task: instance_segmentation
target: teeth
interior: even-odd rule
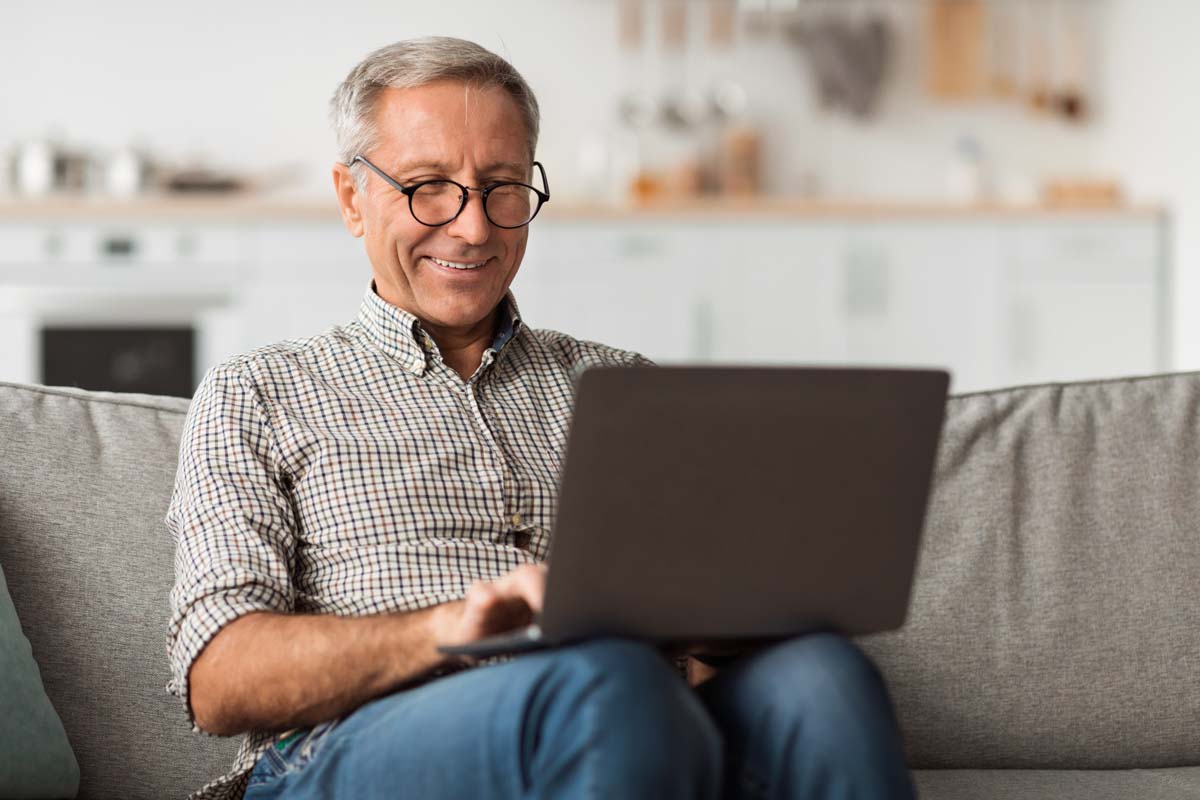
[[[461,270],[465,270],[474,269],[479,267],[486,263],[486,260],[484,261],[473,263],[464,263],[445,261],[434,257],[430,257],[432,261],[445,267]]]

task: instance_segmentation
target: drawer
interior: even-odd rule
[[[256,228],[253,235],[253,257],[262,278],[268,281],[306,282],[345,281],[364,289],[370,281],[372,270],[362,239],[353,237],[339,221],[300,224],[274,223]]]
[[[1106,265],[1122,264],[1135,265],[1141,268],[1157,263],[1160,247],[1161,225],[1157,219],[1141,220],[1117,219],[1060,221],[1025,225],[1005,236],[1007,255],[1018,264],[1030,266],[1051,265],[1079,265],[1085,268],[1092,264],[1101,269]]]
[[[27,265],[46,261],[46,242],[47,230],[35,226],[0,225],[0,265]]]
[[[0,264],[31,266],[62,264],[117,264],[128,263],[169,266],[182,265],[232,265],[247,262],[247,237],[244,229],[239,226],[207,226],[124,224],[117,222],[100,224],[48,224],[33,226],[0,226]]]

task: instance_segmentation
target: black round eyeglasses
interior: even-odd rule
[[[527,226],[550,198],[549,189],[545,171],[540,162],[532,162],[540,173],[545,192],[523,183],[506,181],[494,182],[482,187],[469,187],[449,179],[436,179],[417,182],[405,186],[382,170],[362,155],[357,155],[348,166],[360,161],[394,188],[407,196],[411,214],[417,222],[430,227],[438,227],[449,223],[458,217],[467,205],[470,191],[480,191],[485,217],[498,228],[511,229]]]

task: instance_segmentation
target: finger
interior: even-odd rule
[[[469,588],[465,598],[465,607],[464,612],[466,616],[476,619],[485,618],[489,613],[490,608],[495,605],[502,595],[494,584],[482,581],[476,581]]]
[[[509,575],[514,593],[523,599],[528,606],[535,614],[541,613],[542,609],[545,589],[546,571],[542,565],[524,565],[512,571]]]
[[[491,613],[486,623],[488,633],[496,633],[514,630],[529,624],[532,620],[532,610],[522,598],[514,596],[500,600],[490,608]]]
[[[472,639],[484,635],[513,629],[530,623],[534,614],[539,613],[542,606],[546,569],[541,565],[523,565],[494,581],[476,581],[469,587],[465,599],[462,622],[465,635]]]

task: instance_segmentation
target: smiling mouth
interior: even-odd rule
[[[473,262],[461,262],[449,261],[433,257],[427,257],[436,264],[445,268],[463,271],[468,271],[477,269],[485,265],[489,259]]]

